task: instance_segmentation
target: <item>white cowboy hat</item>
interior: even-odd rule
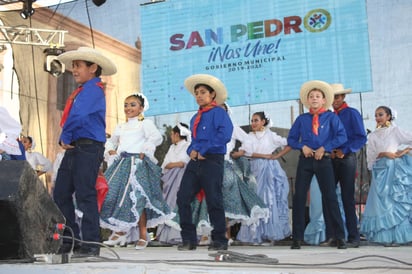
[[[76,50],[65,52],[61,54],[57,57],[60,61],[64,63],[67,68],[72,67],[72,61],[77,60],[89,61],[98,65],[102,68],[102,75],[111,75],[116,73],[117,71],[116,65],[112,61],[95,49],[87,47],[80,47]]]
[[[187,78],[184,82],[184,84],[187,90],[194,96],[195,96],[194,91],[195,86],[198,84],[205,84],[209,86],[216,92],[216,96],[215,100],[218,105],[224,103],[227,97],[227,91],[225,86],[219,79],[214,76],[206,74],[196,74]]]
[[[334,92],[334,95],[347,94],[352,92],[352,89],[351,88],[345,89],[343,85],[344,84],[338,83],[333,83],[335,84],[330,84]]]
[[[334,93],[332,88],[331,85],[326,82],[318,80],[313,80],[311,81],[306,82],[301,86],[300,93],[300,99],[302,103],[305,107],[309,109],[310,107],[308,103],[307,99],[309,92],[313,90],[313,89],[317,89],[321,90],[324,94],[326,101],[324,108],[327,109],[331,106],[334,100]]]

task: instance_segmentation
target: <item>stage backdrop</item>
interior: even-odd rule
[[[142,91],[149,98],[150,108],[145,115],[156,115],[197,110],[197,105],[193,97],[188,93],[183,85],[185,78],[193,74],[204,73],[215,75],[224,82],[228,90],[228,104],[234,106],[298,99],[300,86],[307,80],[318,79],[333,83],[340,82],[358,92],[372,91],[372,86],[366,6],[365,1],[354,0],[280,1],[257,0],[253,1],[225,0],[170,0],[141,6],[142,59]]]

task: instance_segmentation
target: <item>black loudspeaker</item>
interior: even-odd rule
[[[44,185],[37,176],[31,166],[27,161],[7,160],[9,161],[0,161],[0,260],[23,259],[33,259],[34,254],[39,254],[56,253],[62,243],[58,238],[61,234],[55,227],[60,224],[65,224],[65,218],[56,205],[47,191]],[[57,239],[52,239],[55,235]]]

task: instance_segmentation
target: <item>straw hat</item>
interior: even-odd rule
[[[338,83],[333,83],[335,84],[330,84],[334,92],[334,95],[347,94],[352,92],[352,89],[351,88],[345,89],[343,85],[344,84]]]
[[[211,75],[205,74],[196,74],[187,78],[184,82],[184,84],[187,90],[194,96],[195,96],[194,91],[194,87],[198,84],[205,84],[209,86],[216,92],[216,96],[215,100],[218,105],[224,103],[227,97],[227,91],[225,85],[217,78]]]
[[[327,109],[331,106],[334,100],[334,93],[331,85],[326,82],[318,80],[314,80],[306,82],[301,86],[300,93],[300,99],[302,103],[305,107],[309,109],[310,107],[308,102],[307,99],[309,92],[313,90],[314,89],[318,89],[322,91],[324,93],[326,101],[324,108]]]
[[[117,71],[116,65],[109,59],[98,51],[92,48],[86,47],[80,47],[76,50],[70,51],[63,53],[57,57],[60,61],[64,63],[66,67],[72,67],[72,61],[79,60],[88,61],[94,63],[98,65],[102,68],[102,75],[111,75],[116,73]]]

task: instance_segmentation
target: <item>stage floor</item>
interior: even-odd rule
[[[137,274],[142,273],[149,274],[162,273],[185,274],[217,273],[221,274],[234,273],[238,274],[249,273],[259,274],[264,273],[383,273],[412,273],[412,245],[396,247],[386,247],[375,245],[371,245],[361,242],[361,246],[357,248],[349,248],[345,250],[340,250],[332,247],[304,246],[299,250],[291,250],[288,245],[249,246],[231,246],[227,256],[220,257],[224,261],[216,261],[216,252],[209,252],[206,246],[198,247],[196,251],[177,251],[176,246],[167,247],[163,246],[150,246],[143,250],[135,250],[133,246],[123,248],[117,247],[112,249],[102,248],[100,257],[90,258],[72,258],[69,263],[61,264],[56,264],[40,262],[28,263],[6,262],[0,260],[0,274],[15,274],[84,273]]]

